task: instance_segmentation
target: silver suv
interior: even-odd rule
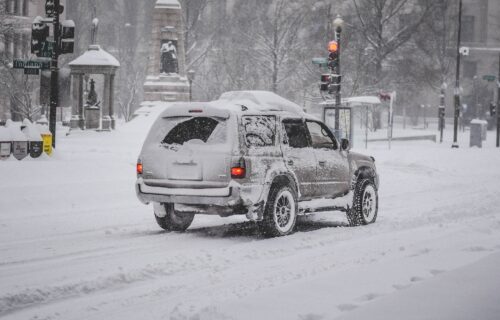
[[[373,158],[351,152],[347,140],[338,141],[327,126],[315,118],[303,112],[299,106],[270,92],[243,91],[223,94],[219,100],[207,103],[181,103],[170,106],[162,113],[151,128],[138,160],[136,189],[138,198],[145,204],[153,203],[155,216],[160,228],[171,231],[184,231],[191,225],[195,214],[244,215],[250,220],[257,221],[266,235],[281,236],[293,232],[297,215],[324,210],[340,210],[346,212],[350,225],[361,225],[375,222],[378,209],[378,188],[379,182]]]

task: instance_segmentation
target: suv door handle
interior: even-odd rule
[[[319,161],[319,165],[324,166],[326,165],[326,161]]]
[[[289,160],[291,159],[287,160],[287,164],[289,165],[293,165],[294,164],[293,160]]]

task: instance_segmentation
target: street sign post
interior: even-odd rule
[[[494,82],[496,80],[496,76],[494,75],[484,75],[483,78],[483,80],[490,82]]]
[[[15,69],[36,68],[44,70],[46,70],[50,69],[50,61],[29,60],[15,59],[14,58],[13,64],[13,68]]]
[[[24,68],[24,74],[27,75],[39,75],[40,71],[40,69],[38,68],[26,67],[28,68]]]

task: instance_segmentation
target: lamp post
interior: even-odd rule
[[[189,83],[189,100],[191,103],[192,99],[192,84],[194,80],[195,76],[195,71],[191,69],[189,71],[188,69],[187,75]]]
[[[458,121],[460,114],[460,61],[461,55],[460,51],[461,39],[461,31],[462,9],[462,0],[460,0],[459,5],[458,28],[457,42],[456,59],[456,78],[454,96],[454,136],[453,141],[452,148],[459,148],[457,134],[458,136]]]
[[[440,102],[439,111],[439,121],[440,139],[440,143],[444,142],[443,141],[443,133],[445,125],[445,97],[447,86],[446,82],[444,82],[441,86]]]
[[[336,85],[337,83],[335,94],[335,110],[336,108],[335,117],[335,130],[337,134],[339,134],[340,120],[341,95],[341,69],[340,64],[341,42],[341,33],[343,28],[344,22],[340,15],[337,15],[333,22],[335,33],[335,38],[338,46],[337,51],[337,67],[333,76],[336,80]]]

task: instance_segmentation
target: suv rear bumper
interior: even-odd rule
[[[141,177],[137,179],[136,186],[136,193],[139,200],[145,204],[153,202],[160,203],[176,203],[190,205],[202,205],[226,207],[248,207],[255,203],[257,203],[258,199],[253,199],[252,195],[261,195],[262,186],[256,185],[242,185],[233,181],[228,186],[221,188],[204,188],[200,189],[186,188],[177,188],[155,187],[146,185]]]

